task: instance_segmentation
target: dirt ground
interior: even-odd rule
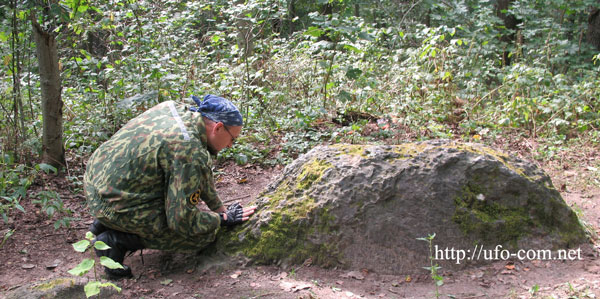
[[[275,266],[223,267],[200,268],[196,259],[185,254],[145,250],[142,257],[138,252],[125,260],[133,268],[135,278],[116,282],[123,288],[119,298],[435,298],[435,285],[425,269],[421,275],[383,275],[376,272],[322,269],[307,264],[291,269],[283,269]],[[0,221],[0,236],[5,236],[9,229],[15,229],[14,234],[5,241],[0,250],[0,297],[25,284],[60,277],[71,277],[67,272],[83,259],[84,255],[73,250],[71,244],[83,238],[92,219],[86,212],[84,198],[80,187],[68,182],[64,177],[54,178],[47,177],[32,187],[30,193],[47,188],[58,191],[67,208],[73,210],[71,228],[54,230],[53,223],[45,214],[29,212],[40,210],[28,200],[21,201],[28,214],[13,210],[9,224]],[[582,247],[582,260],[568,261],[499,261],[486,265],[453,272],[441,270],[444,284],[439,288],[440,298],[598,298],[600,294],[600,264],[597,241],[590,245]],[[600,176],[598,172],[598,149],[590,146],[577,152],[562,153],[541,165],[550,175],[566,202],[574,208],[592,231],[597,232],[600,227]],[[281,172],[281,168],[266,169],[253,166],[240,166],[227,163],[219,166],[216,185],[223,200],[227,202],[239,201],[246,204],[258,196],[261,190]],[[513,143],[509,140],[498,140],[498,147],[532,160],[537,145],[526,142]],[[82,161],[69,161],[75,176],[81,170]],[[91,273],[86,278],[94,278]]]

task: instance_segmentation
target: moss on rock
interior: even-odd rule
[[[326,170],[332,167],[332,164],[325,161],[317,159],[313,159],[312,161],[304,165],[303,169],[298,178],[298,182],[295,189],[301,190],[305,190],[311,187],[313,183],[320,181],[323,174]]]
[[[32,288],[41,291],[46,291],[54,289],[59,286],[69,286],[71,287],[75,285],[75,280],[70,278],[57,278],[35,286]]]
[[[522,236],[528,233],[533,223],[527,209],[519,206],[515,207],[507,207],[494,202],[486,198],[484,190],[480,187],[467,185],[463,189],[459,196],[455,197],[456,208],[452,220],[457,223],[465,235],[473,236],[478,244],[482,243],[497,242],[501,244],[507,243],[516,248],[516,242]]]
[[[331,228],[328,224],[334,216],[327,214],[327,208],[321,207],[317,212],[314,199],[307,195],[306,191],[321,180],[323,175],[332,165],[324,160],[314,159],[302,166],[301,170],[295,179],[289,178],[283,179],[272,192],[263,195],[263,206],[258,208],[264,211],[258,215],[263,221],[259,226],[259,231],[254,231],[248,226],[242,226],[228,233],[225,237],[217,241],[219,250],[226,251],[230,254],[236,254],[240,253],[257,263],[264,264],[276,263],[283,261],[293,264],[302,262],[310,257],[315,264],[327,266],[333,258],[338,258],[334,248],[305,243],[304,240],[311,234],[328,232]],[[313,224],[309,223],[308,216],[311,212],[318,216],[313,217],[311,221],[316,222],[319,229],[315,230]],[[296,181],[295,185],[292,181]]]

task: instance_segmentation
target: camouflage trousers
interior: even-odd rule
[[[215,240],[217,229],[213,232],[195,237],[184,236],[170,229],[166,226],[165,211],[159,208],[152,208],[142,211],[120,213],[105,207],[102,201],[98,197],[93,187],[86,186],[85,190],[88,205],[91,215],[97,219],[108,228],[138,235],[142,240],[143,244],[146,248],[170,251],[197,251],[206,247]]]

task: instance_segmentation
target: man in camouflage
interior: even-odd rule
[[[122,264],[126,253],[145,248],[164,250],[199,250],[213,242],[220,226],[240,224],[254,213],[255,207],[244,208],[237,203],[226,209],[219,198],[214,185],[211,154],[215,155],[224,147],[231,147],[241,132],[243,121],[238,109],[229,100],[208,94],[202,101],[192,96],[198,107],[190,107],[170,101],[159,104],[130,121],[113,136],[95,151],[88,163],[84,179],[85,192],[90,213],[96,218],[90,229],[97,237],[112,248],[96,252],[100,256],[107,256]],[[111,279],[132,276],[131,269],[125,265],[124,269],[104,269]],[[197,208],[201,199],[211,211],[202,211]]]

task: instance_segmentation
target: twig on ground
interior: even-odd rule
[[[241,199],[243,199],[251,196],[249,195],[245,195],[243,196],[237,197],[229,199],[223,201],[223,203],[227,203]]]
[[[271,293],[267,293],[256,296],[254,297],[250,297],[253,298],[259,298],[267,296],[274,295],[278,294],[278,292],[269,292]]]
[[[65,235],[67,233],[55,233],[53,234],[47,234],[43,236],[40,236],[38,239],[38,240],[44,238],[48,237],[57,236]]]
[[[391,288],[389,288],[388,291],[395,294],[402,294],[400,292],[396,291]]]

